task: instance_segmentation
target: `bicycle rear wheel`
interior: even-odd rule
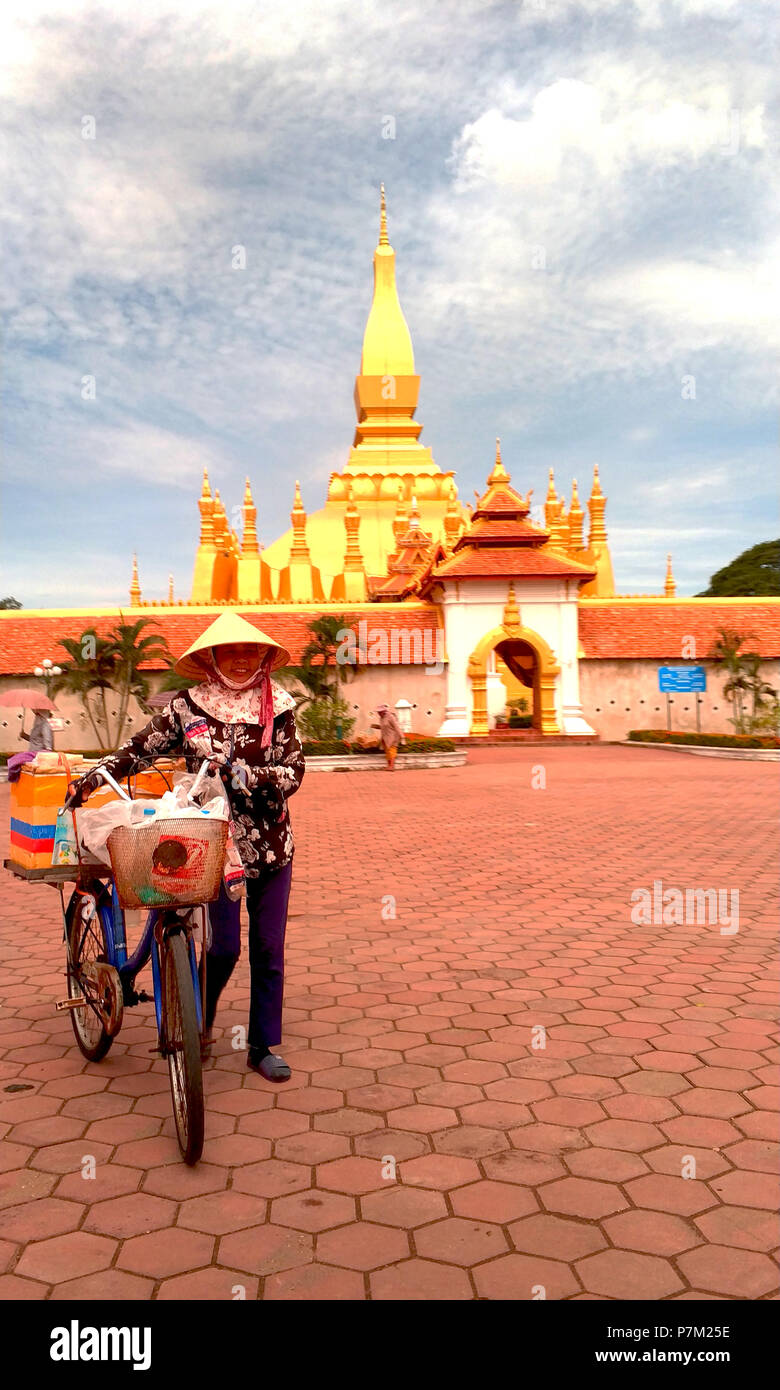
[[[69,998],[84,1002],[71,1010],[71,1020],[76,1041],[83,1055],[90,1061],[99,1062],[107,1053],[121,1025],[122,1007],[121,987],[117,973],[108,964],[108,945],[100,914],[91,895],[75,891],[66,909],[65,924],[68,952],[67,986]]]
[[[200,1036],[186,933],[179,929],[163,935],[160,965],[162,1008],[162,1048],[168,1062],[174,1117],[178,1141],[185,1163],[193,1166],[201,1157],[204,1139],[204,1104]]]

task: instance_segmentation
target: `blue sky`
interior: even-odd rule
[[[542,501],[550,465],[567,500],[573,474],[587,496],[594,462],[599,462],[619,592],[659,592],[671,549],[680,593],[693,594],[742,548],[777,534],[775,354],[778,334],[777,99],[769,39],[779,8],[762,0],[412,0],[285,0],[285,5],[28,3],[3,7],[0,70],[4,132],[3,558],[0,588],[32,608],[125,602],[135,549],[145,598],[164,597],[172,570],[177,597],[189,597],[199,521],[196,504],[204,464],[232,514],[250,474],[264,543],[286,530],[296,477],[308,511],[323,505],[329,472],[344,467],[354,431],[353,386],[370,299],[380,180],[385,182],[399,288],[422,380],[418,416],[439,467],[454,470],[463,500],[485,485],[497,433],[514,483]],[[246,247],[246,269],[231,268],[233,246]],[[95,400],[82,400],[83,377],[95,377]]]

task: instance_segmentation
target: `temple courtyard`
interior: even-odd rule
[[[152,1052],[151,1004],[131,1010],[104,1063],[88,1065],[76,1048],[68,1016],[53,1009],[65,992],[58,894],[3,875],[0,943],[0,1297],[7,1299],[652,1299],[767,1299],[777,1295],[777,910],[775,766],[636,746],[472,748],[465,767],[428,771],[309,774],[291,806],[298,848],[289,926],[284,1054],[294,1068],[291,1082],[277,1087],[248,1072],[231,1030],[246,1023],[248,966],[244,953],[219,1015],[216,1057],[207,1067],[207,1137],[202,1163],[187,1170],[173,1136],[167,1068]],[[8,786],[0,789],[7,845]]]

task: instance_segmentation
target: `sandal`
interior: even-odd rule
[[[247,1061],[247,1067],[267,1079],[276,1082],[282,1082],[291,1078],[291,1069],[281,1056],[269,1053],[260,1059],[255,1058],[250,1050]]]

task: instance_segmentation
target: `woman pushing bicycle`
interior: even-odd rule
[[[286,801],[299,787],[304,774],[304,756],[294,720],[294,699],[271,679],[271,671],[290,662],[287,650],[237,614],[225,612],[175,661],[174,668],[182,677],[201,678],[198,684],[173,694],[167,707],[101,764],[117,779],[130,770],[134,760],[184,752],[213,760],[221,768],[234,825],[234,840],[246,874],[249,927],[250,1001],[247,1065],[268,1080],[285,1081],[292,1075],[288,1063],[270,1050],[281,1043],[285,935],[294,845]],[[233,971],[240,952],[240,901],[230,901],[223,885],[218,899],[209,906],[212,940],[207,956],[205,1018],[207,1051],[210,1046],[218,999]],[[100,782],[92,774],[79,784],[78,801],[83,800]]]

